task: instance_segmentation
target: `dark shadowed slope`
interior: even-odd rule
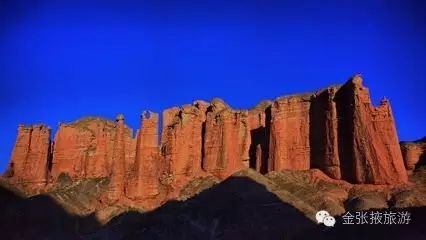
[[[128,239],[283,239],[292,238],[301,234],[305,229],[315,227],[315,224],[300,211],[292,206],[281,201],[275,194],[270,192],[261,184],[247,177],[233,176],[219,184],[183,202],[171,201],[154,211],[141,215],[134,213],[117,216],[100,232],[88,237],[88,239],[96,239],[111,236],[115,239],[121,238]]]
[[[0,216],[0,229],[1,239],[80,239],[79,232],[84,231],[86,227],[96,228],[100,226],[93,216],[82,217],[76,216],[67,212],[49,196],[45,195],[40,195],[28,198],[24,198],[18,194],[9,190],[0,185],[0,205],[2,209]]]

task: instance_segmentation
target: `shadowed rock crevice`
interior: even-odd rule
[[[338,137],[338,120],[335,95],[339,88],[339,86],[333,86],[335,87],[330,87],[319,92],[312,96],[311,101],[311,105],[309,110],[310,120],[309,130],[310,152],[311,168],[319,168],[332,178],[337,179],[342,179],[342,170],[340,165]]]
[[[309,138],[311,149],[310,147],[311,164],[311,168],[318,168],[320,169],[323,165],[325,152],[326,134],[326,128],[325,130],[326,121],[325,110],[326,112],[325,102],[326,94],[323,92],[313,98],[309,112],[310,116],[310,128],[309,132],[310,132]]]
[[[52,171],[53,152],[54,146],[54,142],[49,139],[49,145],[48,152],[47,161],[46,165],[47,163],[46,179],[49,179],[50,172]]]
[[[271,112],[271,107],[269,102],[263,102],[253,109],[249,110],[249,114],[250,134],[251,142],[249,150],[249,167],[263,174],[268,173],[269,146],[270,138]]]
[[[262,173],[266,173],[267,169],[267,167],[265,170],[265,157],[266,153],[263,151],[266,151],[266,147],[264,143],[265,139],[265,134],[266,130],[265,127],[259,127],[259,128],[251,130],[250,132],[251,138],[251,143],[249,151],[250,160],[249,161],[249,167],[256,170],[257,168]]]
[[[342,178],[350,182],[354,182],[355,180],[352,173],[354,159],[352,150],[353,148],[353,139],[354,125],[352,124],[352,120],[354,117],[354,109],[353,96],[350,85],[345,84],[338,90],[335,97],[336,99],[336,104],[338,124],[338,147],[339,158],[341,161],[341,168]]]
[[[421,167],[426,165],[426,152],[424,152],[419,158],[419,160],[417,164],[416,162],[415,169],[419,169]]]

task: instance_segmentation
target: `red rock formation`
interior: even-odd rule
[[[119,200],[124,195],[126,170],[126,155],[125,148],[126,144],[125,139],[125,131],[124,116],[121,114],[119,114],[116,119],[116,130],[113,151],[113,157],[111,165],[111,169],[110,182],[108,194],[108,200],[112,202]]]
[[[170,189],[172,195],[176,193],[183,186],[190,180],[202,174],[201,166],[202,158],[202,141],[203,125],[205,118],[206,105],[202,102],[196,102],[192,105],[186,105],[180,108],[171,108],[163,112],[163,119],[164,123],[161,144],[161,154],[164,159],[163,175],[164,181],[170,182],[172,189]]]
[[[339,156],[338,135],[338,124],[336,104],[334,97],[339,88],[338,86],[333,86],[313,94],[311,99],[310,120],[310,135],[311,157],[311,167],[318,168],[325,172],[329,176],[335,179],[341,179],[341,169]]]
[[[269,170],[282,170],[286,169],[301,170],[306,170],[310,168],[310,145],[309,138],[310,134],[309,130],[310,116],[309,112],[310,108],[310,95],[298,95],[296,96],[292,96],[279,98],[272,103],[271,116],[271,124],[269,164]]]
[[[163,131],[164,140],[162,138],[162,144],[163,154],[167,162],[170,162],[170,170],[175,175],[191,175],[201,170],[201,147],[202,143],[201,138],[203,117],[204,113],[200,111],[197,107],[190,105],[185,105],[178,111],[174,108],[165,111],[164,115],[168,115],[170,111],[175,113],[174,118],[169,123]]]
[[[401,149],[404,161],[405,166],[409,174],[411,174],[415,168],[419,167],[420,165],[424,165],[426,162],[426,136],[425,138],[412,142],[401,142]]]
[[[84,124],[87,122],[83,121],[77,121],[73,124],[60,124],[60,125],[55,137],[55,142],[53,156],[51,177],[55,180],[59,177],[60,174],[65,174],[74,179],[85,177],[86,163],[90,161],[89,159],[95,156],[97,140],[94,137],[96,129],[94,131],[88,127],[78,124],[82,123]],[[97,166],[98,171],[107,170],[106,162],[99,162]],[[94,168],[96,166],[90,166]]]
[[[211,110],[207,114],[206,125],[205,130],[204,149],[203,169],[208,172],[222,178],[226,177],[245,166],[248,166],[249,157],[250,137],[250,130],[248,124],[248,111],[236,111],[232,109],[219,99],[214,99],[211,104]]]
[[[251,143],[249,152],[250,158],[249,166],[254,169],[255,169],[261,173],[267,173],[268,169],[269,145],[270,131],[271,109],[272,101],[263,101],[254,108],[249,110],[248,115],[248,120],[250,132],[251,139]]]
[[[389,184],[402,183],[407,182],[407,174],[405,170],[399,145],[393,117],[390,105],[386,99],[381,102],[380,106],[374,107],[371,103],[368,89],[362,85],[362,79],[358,74],[341,87],[336,94],[338,116],[339,120],[339,145],[343,179],[356,183]]]
[[[24,185],[26,189],[33,190],[37,190],[45,185],[47,180],[48,168],[50,153],[50,129],[46,126],[41,124],[39,125],[34,125],[28,126],[20,125],[18,129],[18,133],[15,145],[12,154],[10,164],[8,171],[8,176],[13,183]]]
[[[343,85],[330,87],[311,94],[302,94],[278,98],[274,101],[265,101],[249,111],[233,109],[219,99],[214,99],[211,103],[196,101],[191,105],[173,108],[163,111],[162,145],[158,146],[158,114],[147,112],[142,115],[141,126],[136,139],[132,138],[132,130],[125,125],[123,116],[119,115],[116,122],[97,118],[85,118],[69,124],[60,125],[50,152],[49,129],[42,125],[20,127],[8,174],[11,183],[45,184],[49,176],[53,185],[62,173],[74,180],[98,177],[110,177],[109,190],[104,199],[110,202],[122,201],[130,199],[151,208],[168,199],[177,197],[184,186],[194,179],[202,176],[213,175],[222,179],[245,167],[250,167],[262,173],[287,169],[297,170],[320,169],[331,178],[344,180],[354,183],[393,184],[406,183],[407,177],[389,102],[385,98],[377,108],[371,102],[368,89],[364,87],[360,76],[356,76]],[[411,171],[424,155],[424,145],[402,145],[407,171]]]
[[[401,153],[399,149],[397,135],[390,105],[386,99],[382,101],[380,106],[374,107],[371,103],[368,89],[363,86],[361,77],[357,75],[342,87],[331,87],[316,93],[279,98],[273,103],[271,111],[271,133],[269,161],[268,166],[269,170],[280,170],[284,169],[303,170],[313,167],[320,168],[331,177],[335,179],[343,179],[355,183],[390,184],[407,182],[407,175],[404,169]]]
[[[60,174],[65,174],[73,179],[99,177],[105,177],[110,174],[113,155],[113,150],[115,135],[115,122],[101,118],[90,117],[83,118],[68,124],[60,124],[60,125],[55,137],[55,144],[53,154],[52,170],[51,175],[54,181],[58,178]],[[125,126],[126,160],[126,172],[130,171],[131,164],[133,164],[135,152],[135,144],[131,137],[131,129]]]
[[[158,114],[151,112],[144,112],[141,116],[141,126],[137,136],[136,158],[135,162],[134,175],[128,183],[126,194],[129,198],[138,200],[142,199],[152,198],[160,194],[160,182],[159,182],[161,171],[161,162],[159,154],[158,137]]]

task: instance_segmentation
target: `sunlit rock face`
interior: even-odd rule
[[[302,170],[306,170],[310,168],[310,156],[309,127],[310,119],[309,110],[311,105],[310,96],[308,95],[301,95],[299,96],[292,96],[279,98],[272,103],[271,116],[270,151],[270,170],[282,170],[287,169]]]
[[[161,162],[159,158],[158,133],[158,114],[151,112],[144,112],[141,116],[141,127],[137,134],[135,162],[133,171],[129,178],[126,191],[126,195],[130,198],[135,199],[140,199],[149,198],[158,195],[160,190],[159,181]]]
[[[389,184],[403,183],[407,181],[407,174],[399,147],[397,134],[390,104],[387,99],[383,99],[378,107],[372,106],[368,88],[362,85],[362,76],[356,75],[344,85],[329,87],[314,93],[279,98],[272,103],[271,114],[271,122],[269,156],[269,170],[306,170],[310,168],[318,168],[334,179],[342,179],[354,183]]]
[[[61,174],[65,174],[73,179],[85,178],[102,177],[109,176],[114,157],[114,148],[117,135],[118,125],[112,121],[100,118],[89,117],[83,118],[68,124],[60,124],[54,140],[54,145],[52,153],[53,157],[50,175],[54,182]],[[126,171],[130,171],[131,165],[134,161],[135,149],[135,143],[132,138],[132,130],[123,125],[123,138],[125,153]]]
[[[20,126],[15,146],[6,176],[11,183],[24,186],[32,191],[38,191],[55,186],[62,175],[74,181],[84,179],[105,177],[109,179],[109,191],[101,198],[108,202],[125,201],[136,202],[152,208],[178,196],[185,186],[195,179],[209,176],[221,180],[242,169],[249,167],[263,174],[273,171],[319,169],[333,179],[363,184],[398,184],[407,182],[407,171],[411,172],[424,156],[424,144],[399,144],[390,102],[385,97],[378,106],[372,106],[368,89],[363,85],[361,75],[356,75],[343,85],[328,87],[315,92],[281,97],[274,100],[263,101],[253,108],[246,110],[233,109],[221,99],[216,98],[209,102],[199,100],[187,105],[167,109],[162,114],[162,120],[156,112],[142,112],[140,128],[134,137],[131,128],[126,126],[124,116],[120,114],[114,121],[94,117],[84,118],[71,123],[60,123],[53,141],[50,143],[50,129],[43,125]]]
[[[204,170],[217,176],[220,178],[224,178],[245,166],[248,166],[250,141],[250,130],[248,124],[248,111],[233,110],[220,99],[214,99],[207,115],[205,127],[204,152],[203,167]]]
[[[20,125],[18,128],[18,133],[13,151],[11,157],[8,171],[7,171],[6,176],[10,178],[11,183],[20,184],[27,190],[36,192],[43,188],[46,184],[48,179],[48,170],[51,159],[50,150],[51,152],[50,133],[50,128],[42,124],[37,124],[28,126]]]
[[[361,76],[356,75],[336,92],[336,103],[338,123],[339,152],[343,179],[356,183],[389,184],[403,183],[407,181],[407,173],[405,170],[395,125],[393,115],[389,101],[385,98],[381,101],[380,105],[376,107],[372,105],[368,88],[363,86]]]

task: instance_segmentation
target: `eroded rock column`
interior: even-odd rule
[[[310,122],[310,133],[311,159],[311,168],[319,168],[332,178],[337,179],[341,179],[338,138],[338,125],[337,112],[335,98],[335,93],[338,91],[339,87],[330,87],[315,94],[311,97]]]
[[[173,197],[179,192],[182,187],[195,178],[204,174],[201,169],[203,140],[203,126],[205,119],[205,105],[199,102],[191,105],[185,105],[180,108],[174,108],[168,109],[163,112],[163,130],[161,144],[161,153],[164,163],[163,172],[161,175],[161,182],[169,186],[169,192]]]
[[[31,190],[36,190],[44,186],[47,180],[49,159],[50,155],[50,128],[44,125],[41,124],[37,125],[33,125],[29,126],[19,125],[17,139],[13,150],[7,176],[11,179],[12,182],[22,184],[27,188]]]
[[[161,160],[159,155],[158,136],[158,114],[151,112],[144,112],[141,116],[141,126],[137,136],[136,156],[134,177],[132,178],[126,193],[129,198],[136,199],[145,199],[157,196],[160,192],[160,184],[159,180],[161,171]]]
[[[364,87],[362,83],[362,79],[360,75],[356,75],[341,88],[337,94],[341,95],[337,103],[340,117],[339,131],[343,133],[339,137],[345,144],[339,144],[340,148],[340,159],[345,161],[344,166],[344,175],[346,180],[356,183],[387,184],[407,183],[407,173],[405,169],[399,145],[394,121],[389,102],[385,98],[378,107],[374,107],[371,102],[368,88]]]
[[[251,142],[250,135],[250,131],[248,123],[248,111],[237,111],[232,109],[219,99],[212,100],[212,107],[211,111],[207,113],[207,117],[205,130],[204,149],[203,169],[208,172],[213,174],[221,178],[224,178],[239,170],[245,166],[249,166],[249,150]]]
[[[113,157],[111,167],[111,174],[109,187],[108,192],[108,200],[112,201],[116,201],[122,197],[124,193],[124,186],[126,169],[125,156],[125,133],[124,116],[120,113],[116,118],[116,132],[113,151]]]

